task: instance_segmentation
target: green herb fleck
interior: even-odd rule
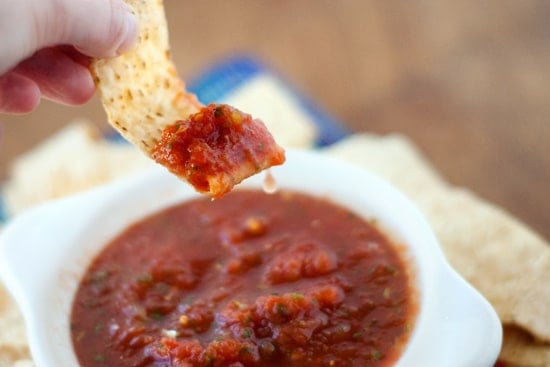
[[[165,316],[161,313],[157,311],[154,311],[150,313],[149,316],[151,319],[158,321],[162,320],[164,317]]]
[[[288,311],[287,307],[283,304],[279,303],[277,303],[275,307],[275,309],[278,315],[283,316],[288,316]]]
[[[209,367],[214,366],[214,365],[216,361],[215,357],[209,354],[206,354],[205,357],[206,367]]]
[[[250,328],[244,328],[242,331],[242,335],[244,338],[248,338],[252,337],[253,333],[252,329]]]
[[[245,354],[250,354],[252,352],[250,348],[246,346],[244,347],[242,347],[239,351],[239,353],[240,355]]]
[[[168,294],[171,290],[171,286],[168,284],[163,282],[159,282],[154,284],[154,290],[159,293],[163,295]]]
[[[99,353],[95,353],[93,357],[94,361],[102,363],[105,362],[105,356],[103,354]]]
[[[291,293],[290,296],[291,299],[296,300],[302,300],[304,299],[304,295],[300,293]]]
[[[151,283],[153,280],[153,278],[151,274],[146,273],[139,275],[137,278],[137,282],[140,283]]]

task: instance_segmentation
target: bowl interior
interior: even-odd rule
[[[32,353],[38,366],[59,365],[78,365],[72,349],[69,320],[73,297],[79,282],[89,263],[108,242],[130,224],[158,210],[198,195],[188,186],[163,170],[156,169],[92,191],[45,205],[23,215],[6,228],[1,238],[0,272],[22,309],[26,321]],[[368,219],[375,218],[382,229],[397,243],[404,246],[408,264],[415,281],[419,307],[415,328],[398,365],[434,365],[455,354],[458,359],[464,353],[473,356],[474,364],[455,364],[460,366],[490,365],[490,361],[496,359],[500,345],[500,326],[494,312],[485,300],[458,276],[447,264],[429,226],[415,207],[398,191],[377,177],[357,168],[312,152],[289,152],[287,164],[271,169],[280,189],[289,189],[327,198],[348,208]],[[450,348],[434,351],[430,340],[441,345],[441,333],[452,325],[448,344],[462,345],[463,353]],[[240,184],[241,188],[262,188],[264,175],[257,175]],[[473,334],[483,339],[482,348],[469,342],[479,342],[466,336]]]

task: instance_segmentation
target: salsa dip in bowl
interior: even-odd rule
[[[500,351],[502,332],[498,318],[489,303],[448,265],[428,224],[411,202],[386,182],[368,172],[315,152],[289,151],[285,165],[271,169],[279,190],[273,194],[262,192],[263,178],[260,174],[245,181],[235,191],[216,201],[200,197],[187,185],[160,168],[77,195],[42,205],[19,216],[6,226],[0,238],[0,274],[23,312],[33,359],[38,366],[408,366],[492,367]]]

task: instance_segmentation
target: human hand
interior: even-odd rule
[[[102,58],[113,57],[129,49],[137,36],[137,22],[122,0],[0,0],[0,113],[25,113],[34,110],[38,105],[42,97],[61,103],[75,105],[84,103],[91,98],[95,89],[94,83],[88,68],[91,57]]]

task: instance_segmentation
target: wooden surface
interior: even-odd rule
[[[181,75],[186,78],[197,74],[208,65],[225,56],[238,53],[253,54],[283,74],[300,90],[310,96],[351,130],[382,133],[399,132],[408,135],[451,183],[470,188],[483,197],[503,207],[550,240],[550,1],[545,0],[381,1],[347,0],[268,0],[196,1],[166,0],[174,55]],[[103,126],[105,118],[99,102],[95,99],[83,107],[73,108],[43,103],[36,112],[25,116],[0,116],[3,126],[3,140],[0,149],[0,177],[5,177],[10,160],[76,117],[85,117]]]

